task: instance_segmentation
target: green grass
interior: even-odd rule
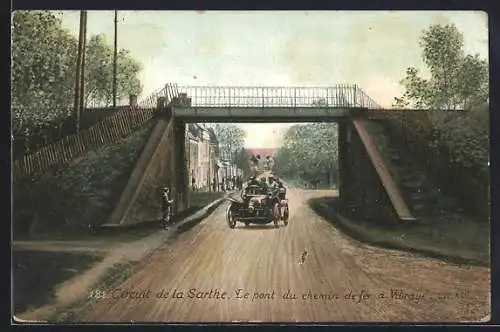
[[[465,218],[458,221],[450,220],[435,220],[433,224],[415,222],[396,224],[382,224],[361,220],[351,220],[338,215],[338,199],[331,196],[309,200],[310,206],[321,216],[332,223],[346,234],[362,242],[376,246],[413,252],[461,264],[467,264],[485,266],[490,266],[490,224]]]
[[[16,185],[13,190],[14,200],[14,229],[16,238],[25,237],[30,233],[40,235],[45,232],[62,233],[71,237],[71,233],[75,233],[79,236],[83,233],[90,233],[106,220],[113,208],[146,142],[152,128],[152,123],[117,143],[88,153],[73,161],[71,165],[60,171],[46,174],[34,183],[21,183]],[[36,227],[33,227],[33,220],[37,220]]]
[[[115,288],[124,282],[146,264],[145,262],[129,262],[122,264],[123,263],[116,264],[109,268],[96,284],[92,286],[92,290],[100,290],[109,292],[109,290]],[[55,323],[69,323],[78,322],[78,317],[82,315],[88,307],[88,306],[94,302],[88,298],[83,298],[68,306],[63,310],[59,310],[46,320]]]
[[[13,251],[13,292],[14,312],[21,313],[27,310],[38,307],[52,301],[53,299],[55,287],[59,284],[77,275],[102,259],[101,256],[79,253],[55,252],[27,251]]]

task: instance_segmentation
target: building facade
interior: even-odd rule
[[[186,141],[187,156],[189,156],[187,161],[190,173],[190,185],[193,185],[193,178],[196,190],[205,191],[209,191],[211,188],[210,184],[213,178],[218,179],[218,171],[217,167],[218,153],[218,144],[216,136],[211,129],[199,124],[192,123],[187,125],[187,131],[188,138]]]

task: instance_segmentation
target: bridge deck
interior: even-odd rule
[[[172,108],[173,116],[180,120],[190,122],[319,122],[338,121],[345,118],[359,119],[358,118],[366,119],[389,118],[395,116],[418,116],[426,113],[437,112],[443,112],[443,110],[438,111],[414,109],[379,109],[375,110],[363,108],[333,107],[258,107],[236,106],[232,107],[216,106],[201,106],[181,107],[177,106]],[[454,112],[462,112],[458,110]]]
[[[343,118],[349,116],[350,110],[346,108],[331,108],[309,107],[215,107],[190,107],[182,108],[174,107],[172,111],[174,117],[180,120],[201,122],[206,121],[229,122],[233,121],[244,122],[258,122],[268,120],[283,122],[312,121],[324,121]]]

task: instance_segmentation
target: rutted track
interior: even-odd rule
[[[224,221],[224,212],[227,205],[223,204],[197,226],[178,237],[174,243],[150,256],[144,268],[124,282],[119,288],[125,290],[151,291],[149,299],[112,299],[112,290],[107,290],[108,299],[94,299],[80,314],[79,321],[106,322],[215,322],[248,321],[278,322],[311,321],[387,321],[440,322],[476,321],[489,314],[490,272],[488,268],[462,267],[404,253],[365,246],[347,238],[311,210],[307,203],[307,199],[334,193],[330,191],[306,191],[291,188],[288,194],[290,201],[290,225],[276,229],[271,225],[246,227],[241,223],[232,231]],[[228,299],[154,298],[160,290],[188,290],[193,288],[203,291],[218,290],[227,292]],[[391,290],[399,289],[424,297],[415,299],[391,299]],[[338,300],[302,299],[310,291],[314,294],[338,293]],[[358,303],[359,298],[346,300],[343,296],[350,291],[357,296],[363,289],[372,296]],[[255,291],[270,292],[274,291],[274,299],[251,300]],[[242,288],[250,293],[250,299],[237,299],[235,290]],[[284,300],[281,295],[289,290],[297,295],[297,300]],[[299,264],[304,251],[308,251],[303,264]],[[382,292],[386,293],[384,300],[376,297]],[[449,298],[443,299],[442,294],[448,294]]]

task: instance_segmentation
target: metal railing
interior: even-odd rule
[[[321,107],[336,108],[351,107],[377,109],[383,108],[378,104],[356,85],[338,85],[330,87],[284,87],[218,86],[182,86],[178,87],[178,93],[187,95],[191,100],[191,107],[257,107],[265,108],[272,107]]]
[[[177,84],[173,83],[168,83],[163,87],[155,91],[147,97],[141,99],[138,103],[139,106],[143,108],[153,108],[157,106],[157,101],[160,96],[166,98],[166,103],[168,104],[174,98],[179,95],[179,90]]]

